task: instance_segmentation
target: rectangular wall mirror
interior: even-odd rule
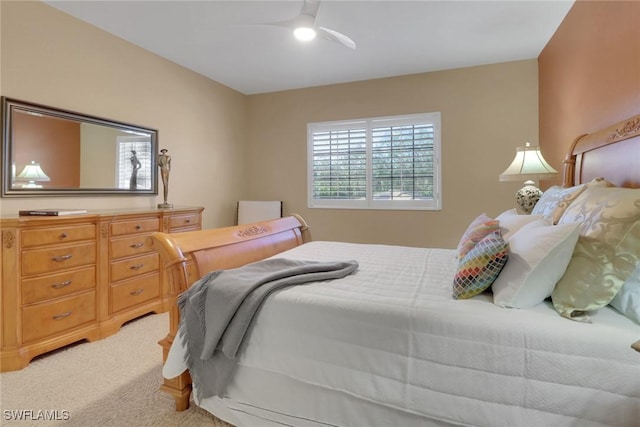
[[[157,195],[157,164],[158,146],[156,130],[3,97],[2,96],[3,134],[2,167],[2,197],[55,196],[73,196],[102,194],[123,195]]]

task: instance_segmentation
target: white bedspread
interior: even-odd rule
[[[547,303],[528,310],[506,309],[493,305],[489,294],[466,300],[452,300],[451,285],[457,262],[453,250],[322,242],[312,242],[278,255],[294,259],[328,261],[356,259],[361,266],[357,273],[344,279],[289,288],[272,295],[259,312],[243,349],[236,377],[223,400],[215,398],[199,404],[236,425],[355,426],[463,425],[484,426],[640,426],[640,356],[629,345],[640,338],[640,326],[608,307],[592,316],[593,324],[574,322],[559,316]],[[171,378],[184,369],[179,339],[175,341],[164,371],[166,377]]]

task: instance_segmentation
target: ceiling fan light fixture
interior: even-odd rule
[[[316,32],[313,28],[305,26],[300,26],[295,29],[293,33],[296,38],[297,39],[301,41],[309,41],[313,40],[316,36]]]

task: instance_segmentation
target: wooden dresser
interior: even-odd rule
[[[202,207],[179,207],[165,210],[155,209],[113,210],[95,211],[80,215],[41,217],[20,217],[2,218],[2,262],[0,295],[1,299],[0,372],[22,369],[36,356],[79,340],[97,340],[116,333],[125,322],[150,312],[162,312],[168,310],[168,285],[161,268],[158,254],[151,248],[149,236],[153,231],[178,232],[201,229]]]

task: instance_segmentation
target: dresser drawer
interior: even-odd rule
[[[169,228],[171,232],[175,229],[189,228],[200,229],[200,214],[192,213],[194,214],[175,215],[170,217],[169,224]]]
[[[72,242],[95,239],[96,235],[96,229],[94,224],[89,224],[85,225],[79,225],[55,227],[23,230],[21,234],[22,238],[22,246],[25,248],[53,244]]]
[[[22,300],[22,304],[30,304],[49,299],[56,298],[78,292],[83,290],[94,289],[96,286],[96,272],[94,266],[85,268],[31,279],[24,279],[21,284]]]
[[[153,274],[125,281],[117,285],[111,286],[111,312],[117,312],[142,303],[158,298],[160,294],[159,289],[159,272]]]
[[[22,275],[29,275],[54,272],[73,267],[77,267],[85,265],[95,264],[96,260],[96,245],[94,241],[89,243],[59,247],[22,251]]]
[[[69,297],[54,302],[38,304],[22,308],[23,330],[23,341],[28,342],[67,330],[85,323],[95,321],[96,317],[96,295],[94,290],[77,296]]]
[[[159,256],[156,252],[151,254],[112,263],[110,267],[111,277],[111,282],[121,280],[138,275],[158,270],[159,266]]]
[[[110,259],[116,259],[141,254],[154,251],[153,250],[150,239],[148,235],[137,235],[129,237],[114,239],[110,240]]]
[[[126,221],[116,222],[111,223],[111,236],[118,236],[135,233],[139,233],[159,231],[160,229],[160,222],[159,218],[143,218]]]

